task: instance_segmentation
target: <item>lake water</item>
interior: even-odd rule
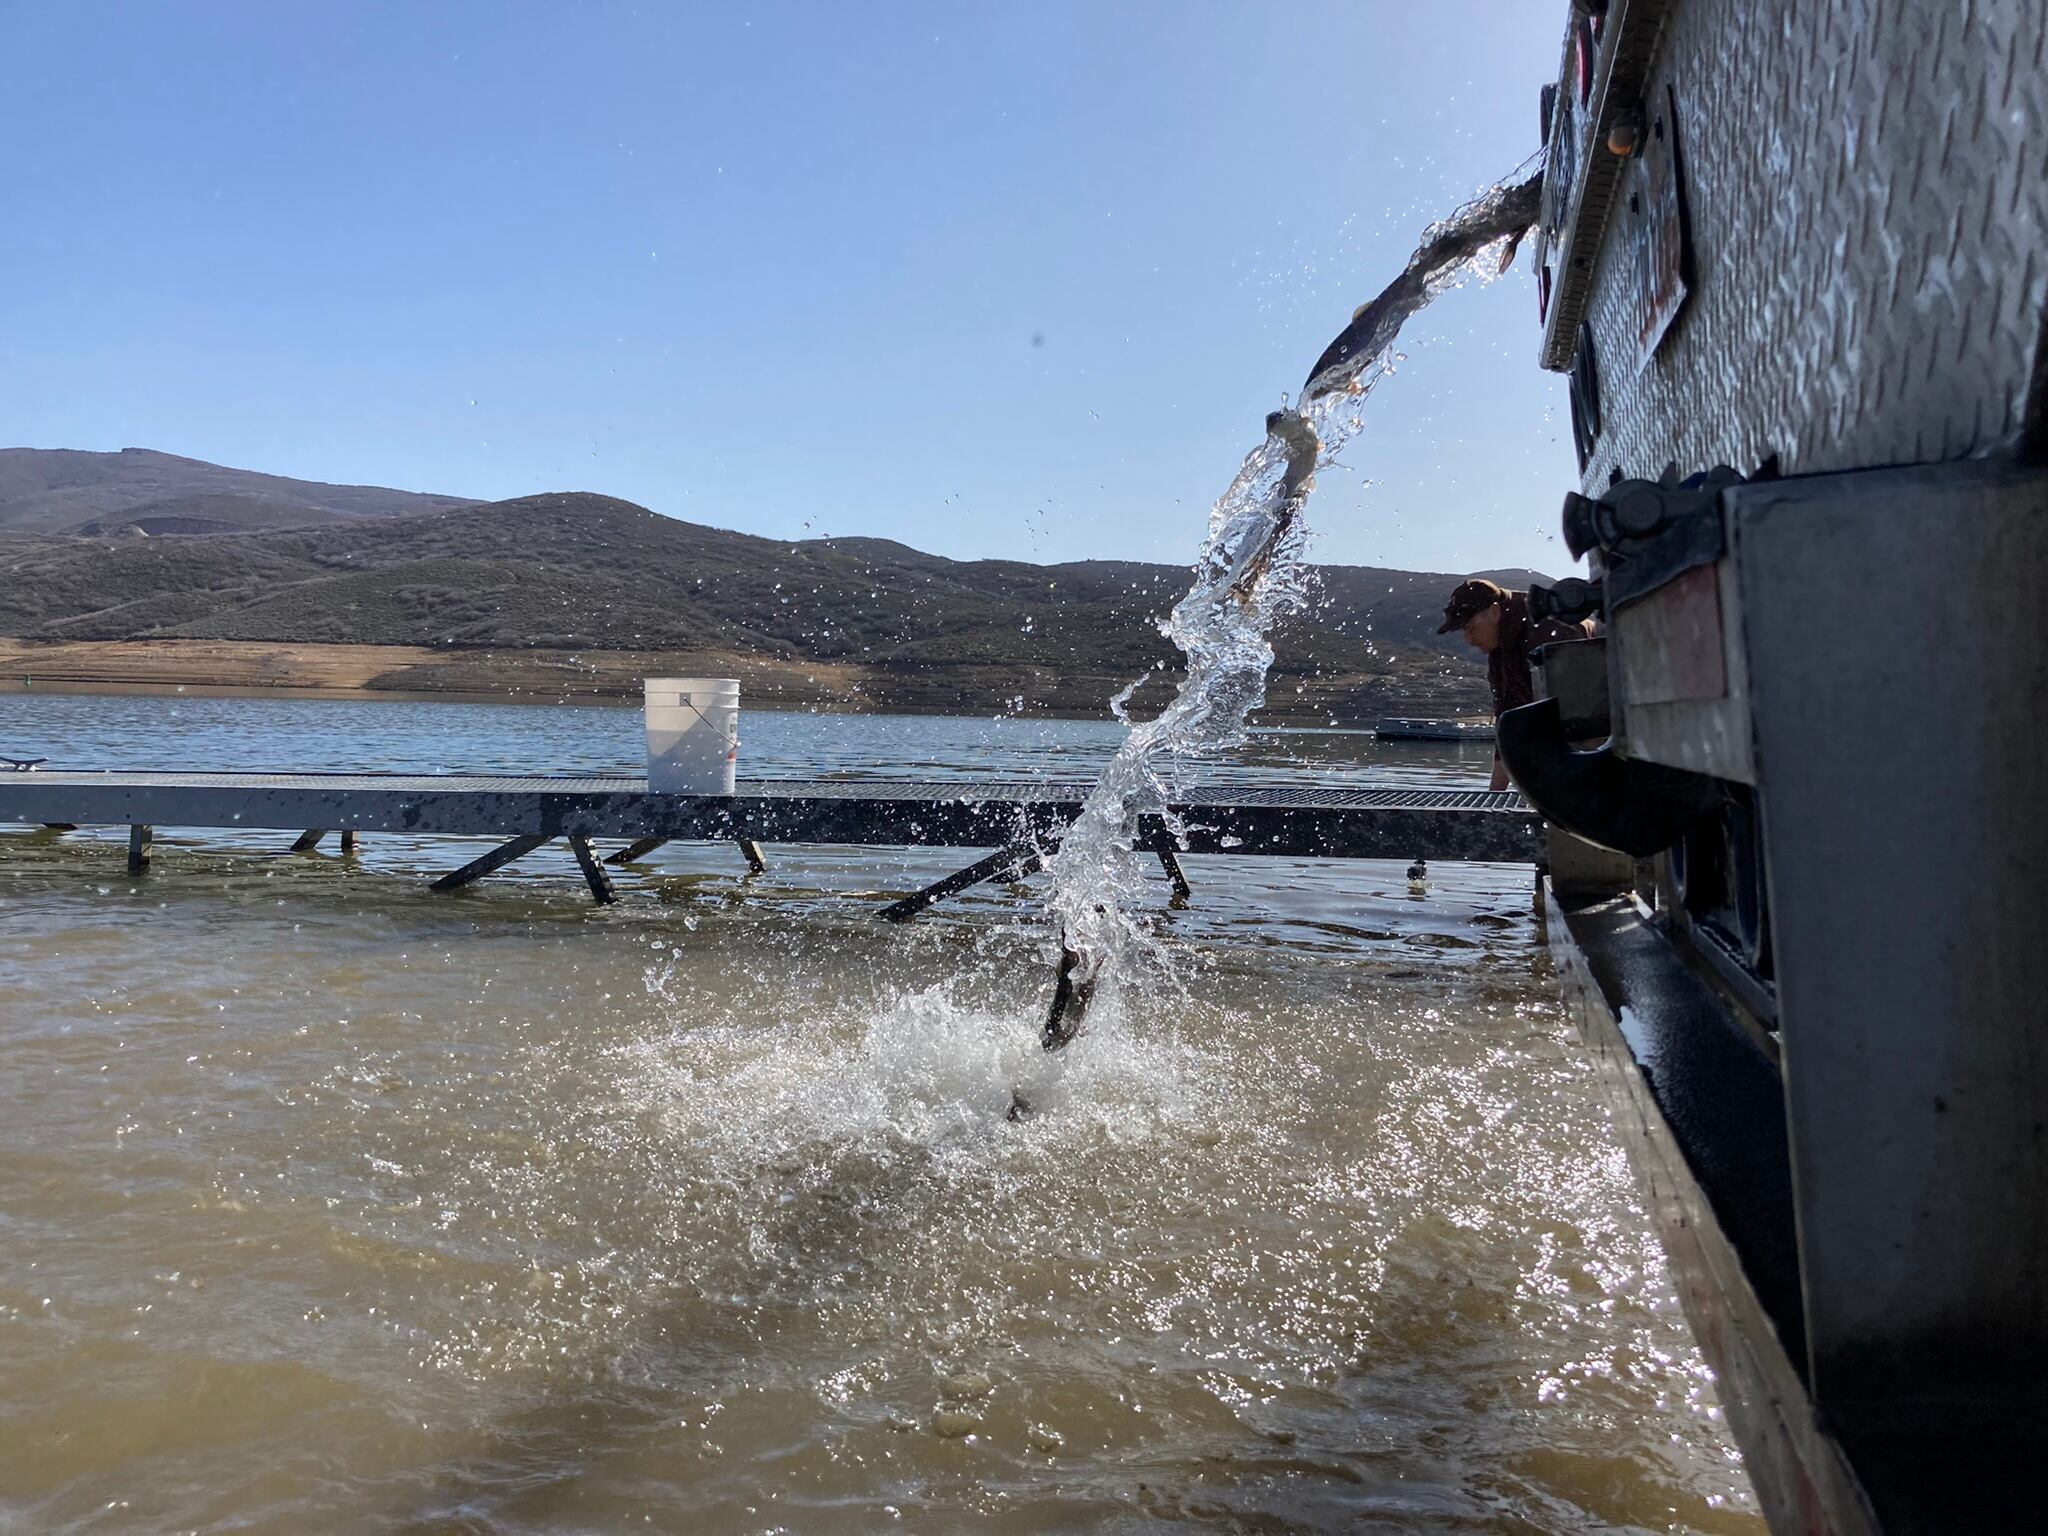
[[[1193,904],[1149,911],[1162,959],[1058,1059],[1037,1051],[1054,943],[1030,891],[982,888],[900,927],[874,920],[879,904],[968,861],[963,853],[775,848],[755,879],[731,847],[670,845],[622,880],[618,906],[593,908],[566,856],[548,850],[455,896],[424,888],[483,844],[368,836],[357,857],[287,854],[288,836],[160,831],[151,873],[129,878],[114,833],[0,833],[0,1530],[951,1531],[1133,1530],[1174,1519],[1230,1531],[1762,1531],[1593,1078],[1551,989],[1525,868],[1439,865],[1415,894],[1401,864],[1189,859]],[[640,717],[624,708],[14,694],[0,696],[0,750],[66,767],[637,770]],[[1085,778],[1120,736],[1106,724],[750,713],[742,721],[746,776]],[[1203,774],[1211,780],[1483,786],[1490,749],[1270,734]],[[1004,1119],[1019,1085],[1039,1113]]]

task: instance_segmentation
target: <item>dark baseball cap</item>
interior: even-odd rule
[[[1444,621],[1436,633],[1443,634],[1460,629],[1475,615],[1508,598],[1509,592],[1490,580],[1475,578],[1461,583],[1453,592],[1444,609]]]

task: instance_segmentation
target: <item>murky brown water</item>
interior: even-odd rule
[[[992,891],[899,929],[872,921],[877,896],[947,868],[944,855],[777,850],[771,875],[747,884],[730,850],[667,850],[603,912],[549,864],[450,899],[421,889],[462,850],[381,839],[359,861],[281,856],[274,840],[160,836],[157,868],[131,881],[111,841],[14,833],[0,847],[0,1527],[25,1530],[773,1531],[1134,1529],[1174,1517],[1228,1530],[1761,1532],[1746,1486],[1581,1054],[1545,982],[1523,870],[1442,868],[1419,899],[1398,867],[1193,860],[1196,908],[1158,916],[1174,975],[1097,1006],[1091,1033],[1053,1062],[1036,1051],[1049,942],[1030,902]],[[1315,749],[1382,776],[1390,765],[1355,737]],[[470,720],[435,705],[404,727],[441,740]],[[1452,751],[1408,765],[1435,783],[1467,770]],[[161,731],[126,759],[170,765]],[[1041,1113],[1004,1120],[1018,1084]]]

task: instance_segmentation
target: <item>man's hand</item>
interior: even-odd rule
[[[1503,760],[1497,753],[1493,760],[1490,788],[1495,791],[1502,791],[1510,788],[1510,779]]]

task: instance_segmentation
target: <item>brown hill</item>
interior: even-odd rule
[[[351,517],[312,527],[167,538],[0,535],[0,634],[52,640],[195,640],[410,646],[450,651],[527,650],[732,654],[847,669],[868,705],[977,710],[1013,705],[1050,712],[1095,713],[1129,678],[1152,670],[1163,686],[1179,658],[1155,626],[1188,581],[1184,568],[1129,562],[950,561],[881,539],[778,541],[685,523],[603,496],[569,492],[392,517]],[[1397,708],[1470,709],[1484,704],[1477,665],[1431,632],[1453,575],[1325,566],[1321,601],[1282,633],[1271,693],[1277,718],[1358,720]]]
[[[399,515],[469,505],[468,499],[364,486],[332,485],[237,469],[134,447],[113,453],[27,448],[0,449],[0,529],[34,532],[192,534],[313,525],[354,517]]]

